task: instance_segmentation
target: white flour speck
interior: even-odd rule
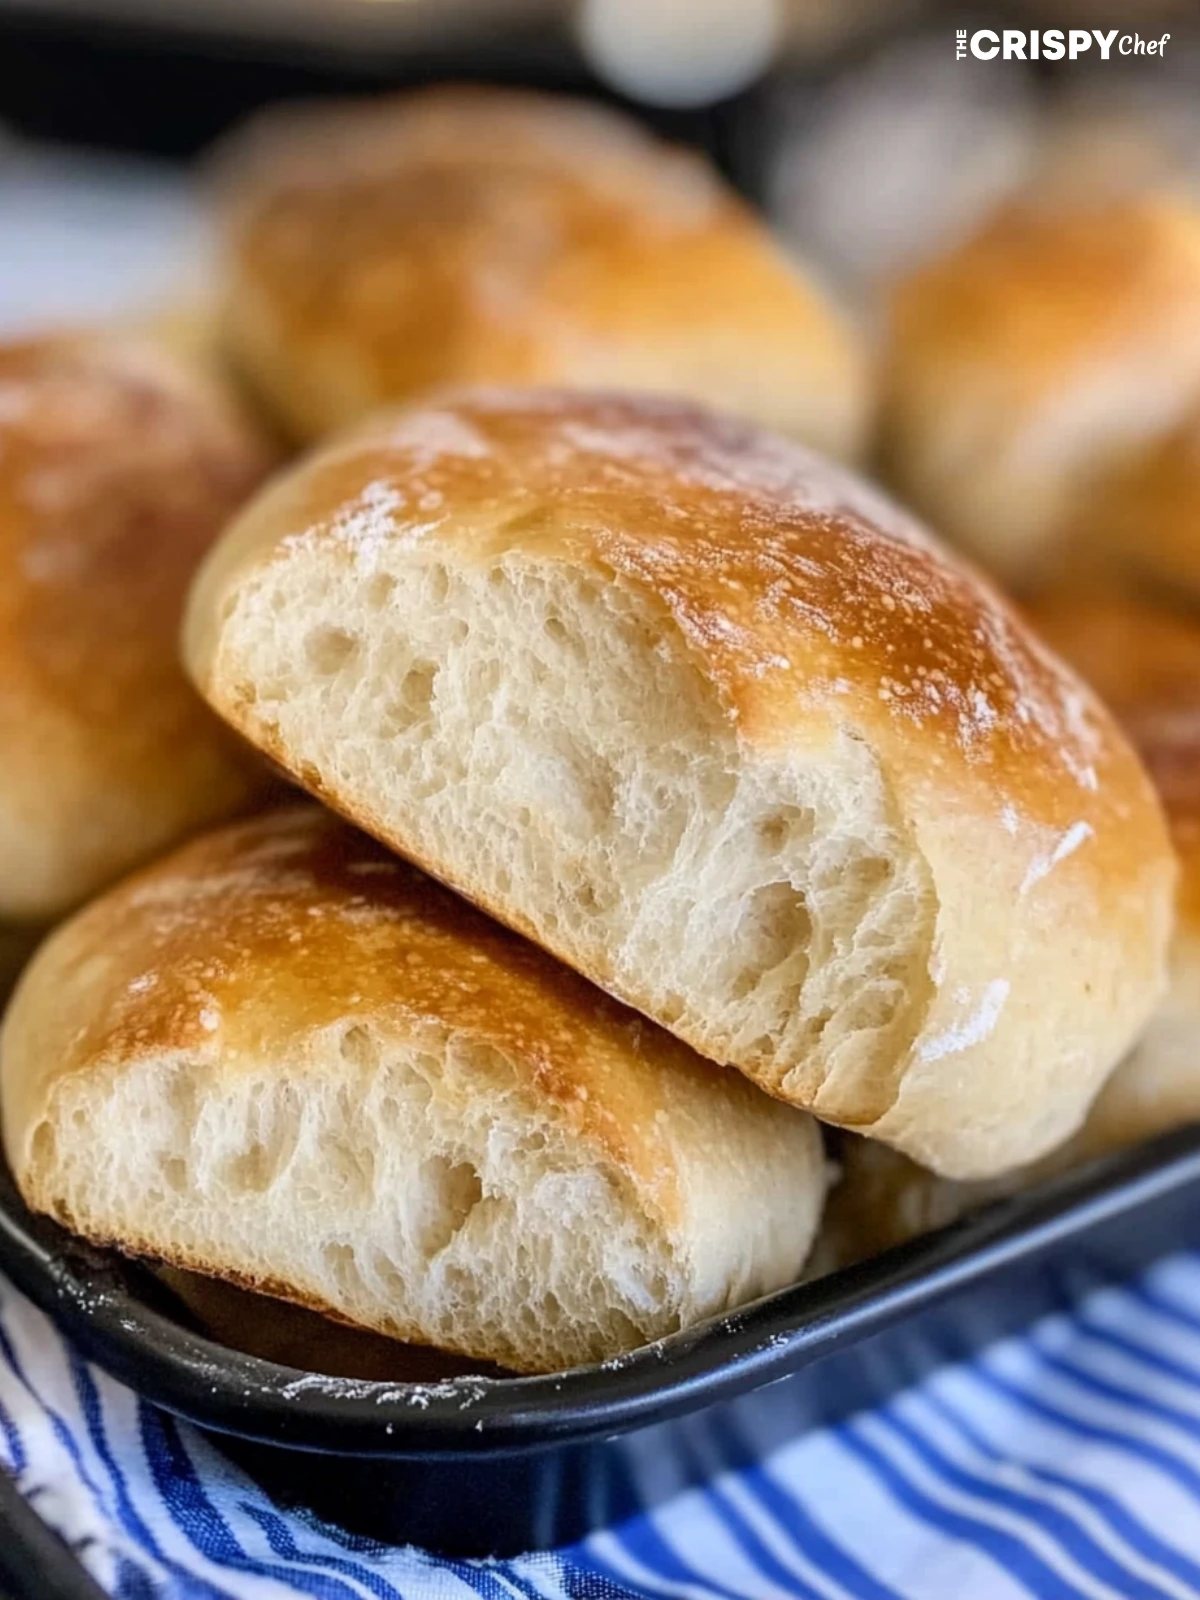
[[[376,481],[367,485],[356,499],[340,512],[332,524],[331,532],[351,549],[360,572],[369,574],[377,569],[383,553],[395,533],[395,518],[405,505],[404,497],[395,487],[384,482]]]
[[[993,1030],[1007,1000],[1011,983],[1006,979],[997,979],[987,985],[975,1011],[962,1022],[927,1042],[919,1051],[919,1060],[930,1062],[961,1052],[983,1041]],[[956,991],[956,999],[960,997],[961,991]]]
[[[429,465],[439,458],[450,457],[482,459],[491,455],[491,449],[482,434],[461,417],[448,410],[429,410],[410,413],[401,418],[389,433],[388,442],[392,447],[413,454],[421,465]]]
[[[982,731],[988,731],[995,727],[997,720],[996,712],[982,691],[977,689],[972,696],[972,712],[976,727]]]
[[[1032,862],[1023,879],[1020,892],[1023,894],[1048,875],[1056,866],[1073,853],[1094,834],[1090,824],[1081,821],[1075,823],[1062,834],[1051,851]]]

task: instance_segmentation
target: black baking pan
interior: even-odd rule
[[[24,1207],[6,1170],[0,1172],[0,1267],[98,1365],[163,1408],[202,1427],[282,1504],[301,1504],[354,1531],[457,1555],[506,1554],[565,1543],[726,1468],[744,1463],[811,1427],[837,1420],[1046,1313],[1066,1308],[1094,1287],[1139,1270],[1170,1249],[1200,1244],[1200,1129],[1185,1129],[1131,1152],[1083,1167],[926,1237],[826,1278],[800,1285],[604,1365],[545,1378],[462,1376],[418,1383],[325,1377],[232,1350],[203,1335],[184,1307],[145,1266],[83,1244]]]

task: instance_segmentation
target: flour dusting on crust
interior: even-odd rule
[[[864,696],[894,724],[930,728],[968,765],[995,766],[1013,753],[1036,751],[1082,789],[1095,790],[1105,726],[1083,688],[1033,638],[987,581],[945,550],[917,520],[869,485],[797,444],[747,424],[669,399],[478,388],[444,393],[435,406],[369,424],[356,447],[387,468],[387,490],[333,523],[334,534],[374,553],[379,538],[417,542],[448,525],[449,510],[486,516],[489,505],[516,498],[525,509],[513,521],[515,544],[539,519],[596,553],[616,574],[659,590],[684,630],[709,656],[716,674],[727,670],[734,714],[742,716],[736,682],[785,682],[806,707],[848,706]],[[862,672],[847,674],[846,654],[853,653]]]

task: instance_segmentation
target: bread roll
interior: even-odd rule
[[[1065,212],[1060,208],[1010,208],[964,246],[919,271],[897,290],[891,310],[881,408],[881,458],[892,485],[932,523],[1012,584],[1030,586],[1054,567],[1066,542],[1114,466],[1137,459],[1200,401],[1200,213],[1190,201],[1146,196]]]
[[[485,1361],[450,1354],[430,1346],[409,1344],[359,1328],[291,1303],[247,1291],[220,1279],[162,1266],[154,1274],[181,1304],[184,1314],[216,1342],[260,1359],[304,1371],[392,1384],[409,1383],[430,1384],[465,1375],[504,1377],[505,1371]]]
[[[1017,1190],[1076,1163],[1130,1146],[1200,1118],[1200,623],[1109,589],[1075,594],[1065,590],[1047,597],[1031,613],[1046,638],[1108,698],[1135,738],[1163,799],[1180,866],[1167,994],[1137,1042],[1104,1085],[1079,1133],[1035,1164],[981,1185],[949,1182],[869,1139],[846,1139],[840,1152],[841,1180],[832,1193],[814,1267],[819,1272],[865,1256],[946,1223],[987,1200]]]
[[[1025,615],[1044,640],[1085,679],[1111,709],[1146,756],[1161,760],[1160,739],[1155,737],[1156,729],[1175,730],[1181,753],[1187,750],[1187,737],[1200,708],[1200,621],[1189,611],[1125,586],[1115,574],[1104,577],[1059,582],[1025,606]]]
[[[873,1139],[845,1133],[832,1153],[833,1177],[819,1233],[806,1268],[805,1279],[817,1279],[953,1223],[989,1201],[1015,1192],[1025,1180],[1025,1168],[984,1180],[962,1182],[940,1176],[895,1149]]]
[[[0,818],[0,922],[44,923],[192,829],[240,808],[262,784],[262,765],[233,741],[196,695],[177,664],[177,635],[184,593],[200,555],[270,465],[263,445],[221,395],[159,350],[131,340],[81,336],[0,346]]]
[[[839,455],[853,456],[863,444],[868,394],[863,351],[849,326],[700,158],[657,142],[629,119],[583,102],[497,89],[438,88],[398,99],[269,113],[232,141],[221,163],[229,266],[224,318],[229,347],[244,374],[297,438],[314,438],[379,406],[448,382],[554,383],[668,391],[718,403]]]
[[[1160,993],[1173,870],[1159,808],[1138,762],[1102,708],[1031,636],[999,597],[885,500],[795,445],[675,402],[549,393],[477,391],[385,418],[331,445],[247,509],[208,561],[190,599],[184,651],[197,684],[221,714],[329,803],[717,1061],[734,1063],[772,1093],[890,1141],[945,1172],[972,1177],[1029,1159],[1067,1136]]]
[[[1173,594],[1194,603],[1200,600],[1200,410],[1198,406],[1180,425],[1149,452],[1107,476],[1090,502],[1083,508],[1074,532],[1077,544],[1089,543],[1110,565],[1124,571],[1131,583],[1148,582],[1158,585],[1168,597]]]
[[[823,1195],[823,1152],[814,1122],[698,1057],[322,811],[305,806],[230,827],[193,843],[98,900],[51,936],[24,975],[0,1034],[4,1149],[26,1201],[86,1236],[286,1298],[391,1336],[532,1372],[608,1357],[794,1281],[808,1252]]]
[[[1185,613],[1111,593],[1048,597],[1031,614],[1044,636],[1083,672],[1115,710],[1140,751],[1163,802],[1180,866],[1174,932],[1170,949],[1168,993],[1135,1048],[1105,1086],[1075,1144],[1065,1154],[1073,1160],[1125,1146],[1200,1117],[1200,622]]]

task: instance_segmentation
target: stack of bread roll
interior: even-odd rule
[[[24,700],[0,687],[0,763],[20,760],[19,821],[0,830],[0,909],[45,921],[142,862],[55,930],[24,972],[0,1033],[4,1149],[26,1202],[88,1238],[287,1300],[367,1330],[523,1372],[608,1358],[798,1280],[817,1237],[829,1177],[820,1122],[938,1183],[989,1186],[1071,1147],[1126,1056],[1161,1029],[1177,869],[1156,787],[1119,722],[993,585],[900,506],[828,456],[861,457],[868,441],[868,362],[853,331],[704,166],[592,108],[498,92],[435,91],[401,102],[268,119],[225,149],[217,186],[229,243],[221,339],[229,368],[302,455],[254,493],[255,436],[184,395],[102,343],[29,355],[37,375],[0,414],[0,442],[42,429],[51,463],[0,453],[9,581],[0,626]],[[86,447],[124,413],[91,397],[98,370],[131,385],[127,430],[92,463]],[[962,499],[961,459],[894,426],[891,459],[941,463]],[[271,803],[280,771],[317,801]],[[179,840],[250,805],[258,814]]]

